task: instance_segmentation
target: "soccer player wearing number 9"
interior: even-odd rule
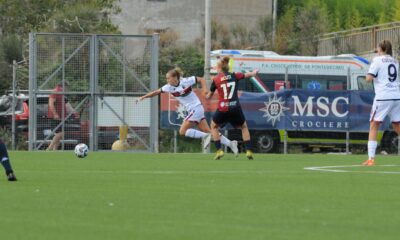
[[[377,146],[377,135],[380,124],[384,121],[385,117],[389,116],[391,120],[393,128],[397,134],[400,134],[400,81],[398,76],[399,68],[399,64],[397,60],[392,57],[392,46],[390,41],[384,40],[378,44],[377,50],[378,56],[374,58],[370,66],[366,79],[368,81],[373,81],[375,92],[375,97],[371,111],[370,122],[370,127],[368,143],[368,160],[364,162],[365,166],[374,166],[375,154]]]
[[[218,108],[214,114],[211,124],[211,131],[217,150],[215,158],[217,160],[223,157],[224,153],[221,147],[220,136],[218,129],[219,127],[223,127],[225,124],[230,123],[234,127],[242,130],[242,136],[246,149],[246,155],[248,159],[253,159],[253,157],[250,139],[250,135],[245,118],[240,105],[237,93],[237,86],[239,80],[255,76],[257,74],[258,70],[243,74],[244,73],[233,73],[229,72],[229,57],[225,55],[217,64],[217,69],[218,73],[214,78],[207,97],[209,100],[217,89],[219,97]]]

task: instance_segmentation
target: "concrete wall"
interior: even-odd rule
[[[187,43],[203,37],[203,29],[205,0],[167,0],[163,1],[135,0],[120,0],[119,4],[122,9],[121,13],[112,17],[112,21],[119,26],[123,34],[145,34],[152,30],[171,28],[179,34],[178,41]],[[248,27],[250,29],[254,27],[259,17],[267,15],[272,16],[272,0],[212,0],[212,18],[228,26],[238,24]]]

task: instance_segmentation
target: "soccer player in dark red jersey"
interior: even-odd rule
[[[225,124],[229,123],[234,127],[242,130],[242,137],[245,144],[246,151],[246,155],[249,160],[253,159],[252,147],[251,146],[250,135],[245,118],[240,105],[237,93],[238,81],[247,78],[256,76],[258,70],[253,70],[252,72],[244,73],[236,72],[238,73],[229,72],[229,57],[227,55],[217,62],[217,68],[218,74],[212,79],[213,81],[210,88],[210,92],[207,94],[207,98],[210,99],[217,89],[219,97],[218,108],[214,114],[211,124],[211,131],[217,150],[215,158],[216,161],[224,156],[224,152],[221,147],[219,128],[224,126]]]

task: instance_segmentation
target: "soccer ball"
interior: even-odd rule
[[[82,158],[86,157],[88,154],[89,149],[87,145],[83,143],[79,143],[81,144],[76,145],[74,152],[77,157]]]

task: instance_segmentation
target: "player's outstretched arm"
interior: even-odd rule
[[[245,73],[245,78],[255,77],[259,71],[259,69],[255,69],[251,72],[249,72]]]
[[[216,89],[216,84],[215,86],[214,78],[211,84],[210,89],[210,90],[206,95],[206,99],[211,99]]]
[[[136,100],[136,104],[146,98],[151,98],[151,97],[159,95],[161,93],[161,89],[156,89],[158,90],[155,90],[144,95],[140,97]]]
[[[206,94],[206,99],[211,99],[214,93],[215,92],[211,92],[211,91]]]
[[[208,92],[207,86],[205,78],[201,77],[197,77],[197,82],[200,83],[202,90],[204,96],[207,96]]]

